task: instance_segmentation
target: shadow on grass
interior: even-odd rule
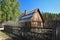
[[[7,40],[19,40],[21,39],[11,33],[5,31],[1,31],[4,33],[10,37],[11,38],[4,39]]]

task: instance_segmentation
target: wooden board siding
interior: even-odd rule
[[[39,13],[37,12],[35,13],[34,14],[31,21],[32,26],[34,23],[35,25],[40,27],[43,28],[43,23],[42,18],[41,18]]]
[[[21,24],[19,25],[21,25],[21,29],[23,32],[27,32],[30,31],[31,27],[31,22],[25,22]]]

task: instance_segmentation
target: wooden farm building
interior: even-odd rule
[[[20,26],[22,32],[27,34],[27,32],[31,33],[31,35],[35,35],[36,37],[40,36],[39,38],[42,37],[43,35],[43,38],[41,39],[45,40],[44,39],[48,40],[46,39],[52,40],[52,29],[51,28],[47,28],[43,25],[45,25],[45,22],[41,13],[39,9],[35,9],[35,10],[28,12],[27,13],[26,9],[24,15],[21,16],[19,20]],[[48,38],[48,36],[49,36],[49,37]],[[42,36],[41,36],[41,35],[42,35]]]
[[[25,31],[37,32],[41,32],[40,29],[41,28],[45,27],[44,26],[44,21],[41,13],[39,9],[36,9],[30,12],[27,12],[25,9],[25,13],[19,20],[19,21],[23,29]],[[23,28],[23,27],[24,27],[25,28]]]

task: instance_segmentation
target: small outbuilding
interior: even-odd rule
[[[26,9],[24,15],[21,16],[19,20],[20,25],[24,31],[28,31],[35,32],[40,32],[40,29],[43,28],[44,28],[44,21],[41,13],[39,9],[35,9],[35,10],[28,12],[27,13]]]

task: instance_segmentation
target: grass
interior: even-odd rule
[[[8,35],[6,34],[8,33],[0,31],[0,40],[4,40],[10,38],[12,38]]]

